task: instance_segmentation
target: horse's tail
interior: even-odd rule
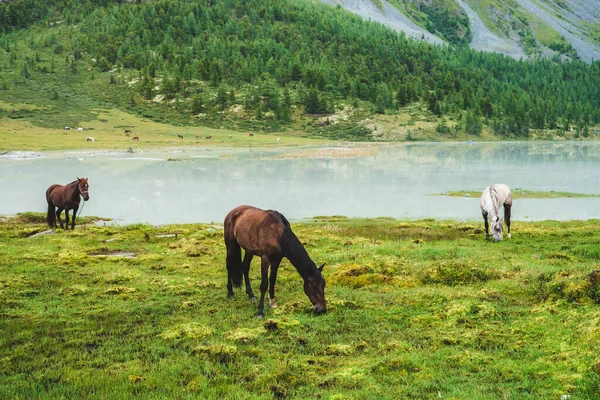
[[[228,272],[228,276],[232,283],[236,287],[241,287],[243,275],[241,253],[241,247],[233,235],[233,221],[230,220],[228,215],[225,221],[224,228],[224,237],[227,255],[226,256],[226,267]]]
[[[50,228],[51,227],[55,227],[56,225],[56,220],[55,207],[50,198],[50,192],[51,192],[50,188],[49,188],[46,193],[46,197],[48,205],[47,216],[47,222]]]

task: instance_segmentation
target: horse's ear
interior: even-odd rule
[[[323,263],[318,269],[321,273],[323,269],[323,268],[325,265],[325,263]]]

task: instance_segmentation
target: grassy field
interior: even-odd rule
[[[277,288],[278,309],[267,309],[265,319],[255,319],[256,306],[238,289],[234,301],[226,298],[225,252],[221,227],[202,224],[152,227],[148,225],[102,226],[89,220],[72,230],[31,237],[47,228],[40,213],[0,219],[0,398],[224,398],[433,399],[591,399],[600,397],[600,274],[600,220],[561,222],[514,222],[512,239],[497,243],[486,241],[479,223],[426,220],[408,222],[389,219],[349,219],[342,217],[318,217],[292,226],[316,263],[326,263],[328,313],[315,317],[298,274],[286,260],[281,266]],[[251,271],[254,290],[258,290],[258,263],[255,259]]]
[[[25,150],[34,151],[59,151],[75,149],[116,149],[127,150],[130,146],[134,149],[145,148],[162,148],[174,146],[230,146],[234,147],[247,146],[261,146],[259,147],[309,145],[315,143],[324,144],[328,141],[300,137],[289,132],[283,135],[261,133],[255,132],[251,138],[248,132],[192,126],[178,126],[149,120],[115,109],[98,109],[94,118],[81,124],[83,131],[77,131],[78,126],[71,126],[71,130],[64,130],[64,126],[53,128],[36,125],[29,120],[4,118],[0,120],[0,152]],[[128,138],[123,131],[127,129],[133,131]],[[86,137],[93,137],[95,142],[87,142]],[[139,137],[139,141],[132,141],[133,136]],[[184,139],[179,139],[177,135],[182,135]]]

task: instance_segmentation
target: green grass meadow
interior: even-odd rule
[[[302,289],[302,280],[287,260],[282,263],[276,287],[278,308],[266,310],[266,318],[255,318],[257,304],[250,302],[240,288],[234,301],[226,298],[225,251],[221,226],[200,224],[153,227],[149,225],[114,226],[85,219],[74,231],[55,230],[53,234],[31,236],[47,229],[41,214],[25,213],[0,223],[0,398],[23,399],[92,398],[112,399],[147,398],[301,399],[306,398],[343,399],[592,399],[600,397],[600,271],[600,220],[561,222],[513,222],[512,239],[496,243],[486,240],[480,223],[429,220],[353,219],[342,217],[319,217],[292,225],[294,230],[316,263],[325,263],[327,314],[316,316]],[[250,270],[254,292],[259,292],[259,262],[255,259]]]

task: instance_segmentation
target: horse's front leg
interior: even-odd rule
[[[488,213],[486,212],[482,212],[482,214],[484,221],[485,230],[486,236],[486,240],[489,239],[489,230]]]
[[[275,284],[277,276],[278,268],[280,264],[282,259],[281,257],[278,257],[272,261],[271,265],[271,269],[269,287],[269,306],[272,308],[278,307],[275,301]]]
[[[505,204],[504,207],[504,214],[507,227],[507,237],[510,238],[511,238],[511,233],[510,228],[511,222],[510,217],[511,219],[511,212],[512,204]]]
[[[252,301],[257,300],[253,293],[250,282],[249,275],[249,271],[253,254],[246,250],[242,264],[242,270],[245,282],[246,291],[248,298]]]
[[[62,220],[61,217],[62,211],[65,209],[58,207],[56,211],[56,217],[59,223],[61,228],[64,229],[64,225]]]
[[[258,307],[258,311],[256,315],[258,317],[264,317],[264,298],[268,288],[268,273],[270,262],[268,256],[264,255],[261,258],[261,282],[260,289],[261,293],[259,302]]]
[[[73,209],[73,213],[71,219],[72,220],[71,229],[74,230],[75,223],[78,207],[78,205],[75,205]]]

